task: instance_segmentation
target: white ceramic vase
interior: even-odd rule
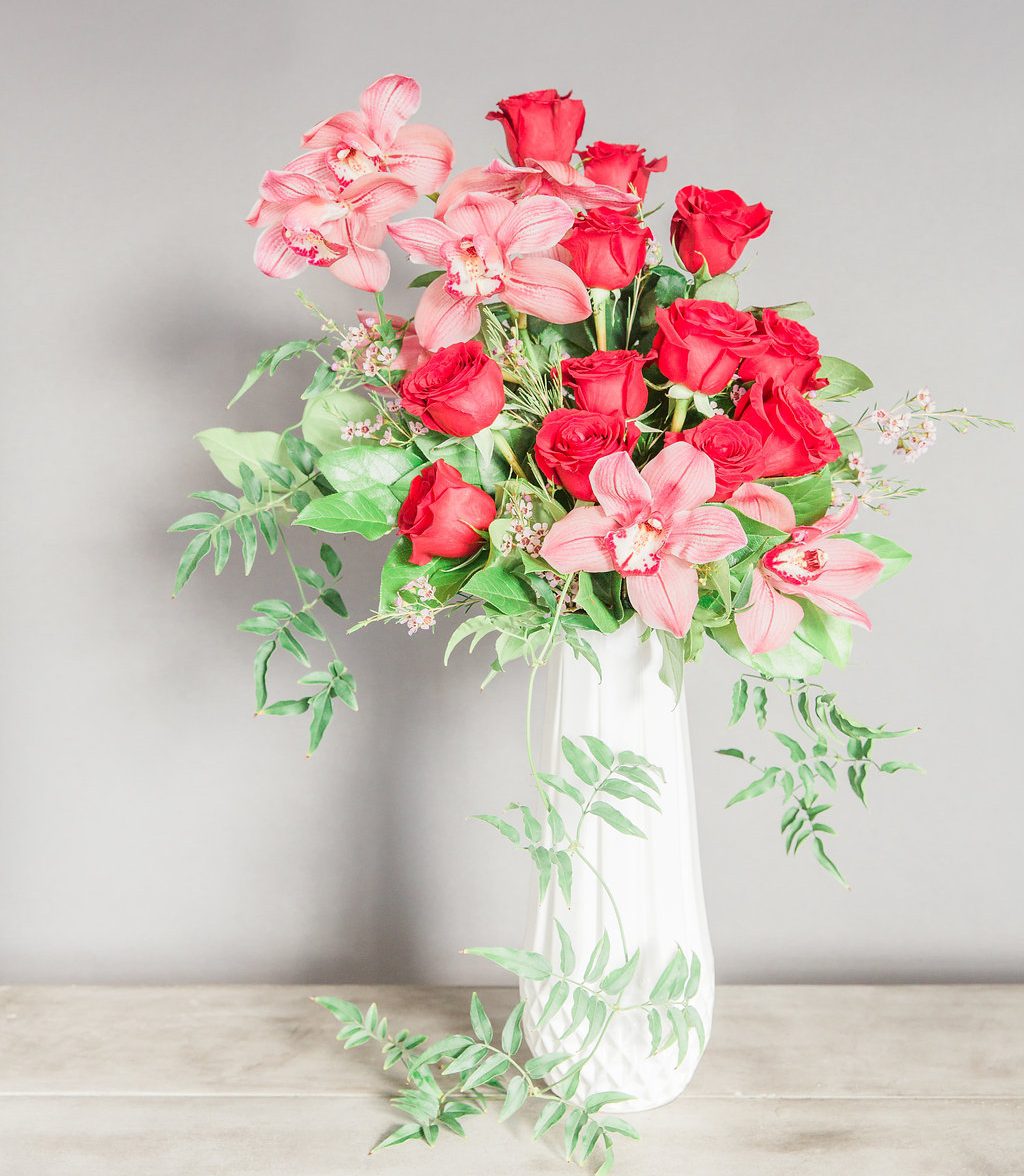
[[[646,839],[625,835],[594,816],[585,820],[579,849],[599,872],[615,900],[629,950],[640,950],[640,962],[631,983],[616,1000],[623,1005],[644,1003],[677,945],[700,958],[700,985],[690,1001],[709,1034],[714,1001],[714,967],[703,896],[690,745],[685,698],[676,706],[672,692],[659,679],[661,647],[655,638],[641,644],[636,620],[610,635],[594,634],[592,643],[603,667],[601,681],[588,663],[561,647],[547,670],[547,700],[538,767],[574,779],[561,753],[561,737],[597,736],[615,752],[634,751],[664,770],[660,813],[629,799],[615,802],[646,835]],[[639,1009],[617,1013],[582,1073],[577,1099],[599,1091],[617,1090],[636,1097],[608,1108],[615,1111],[641,1111],[668,1103],[682,1093],[696,1070],[702,1050],[694,1032],[680,1066],[674,1046],[652,1056],[647,1012]],[[558,920],[570,935],[577,957],[572,979],[581,980],[591,951],[606,930],[613,945],[608,967],[623,963],[622,938],[609,895],[593,873],[576,861],[570,907],[553,883],[542,901],[533,905],[526,946],[553,961],[559,960]],[[522,981],[525,1038],[534,1056],[579,1048],[586,1027],[562,1037],[571,1022],[570,1001],[539,1030],[536,1025],[555,981]],[[557,795],[557,805],[569,829],[574,831],[580,811],[569,798]]]

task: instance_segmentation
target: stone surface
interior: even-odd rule
[[[307,1000],[314,990],[343,994],[360,1003],[375,997],[393,1022],[436,1034],[466,1026],[466,990],[325,985],[318,989],[266,986],[183,988],[0,988],[0,1172],[5,1176],[303,1176],[402,1172],[464,1176],[568,1172],[555,1144],[529,1144],[530,1119],[474,1121],[467,1141],[447,1139],[435,1151],[409,1146],[366,1158],[368,1148],[397,1122],[385,1098],[394,1088],[371,1053],[341,1050],[333,1038],[331,1018]],[[727,987],[720,988],[714,1036],[696,1078],[683,1098],[662,1110],[634,1116],[643,1142],[620,1147],[618,1172],[638,1174],[684,1171],[690,1176],[1011,1176],[1024,1168],[1024,986],[904,987]],[[514,990],[494,988],[482,993],[495,1020],[512,1006]]]

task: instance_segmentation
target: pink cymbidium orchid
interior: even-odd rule
[[[747,542],[738,518],[730,511],[708,502],[716,487],[713,461],[686,441],[666,448],[639,472],[629,455],[620,452],[598,459],[589,478],[598,505],[577,507],[552,525],[540,555],[561,573],[618,571],[625,579],[631,604],[646,624],[681,637],[688,631],[698,599],[698,578],[695,566],[724,558]]]
[[[852,601],[875,583],[884,568],[879,558],[854,541],[836,536],[853,520],[859,505],[855,497],[841,510],[816,522],[813,526],[797,527],[792,503],[782,494],[762,484],[745,483],[728,500],[728,504],[748,516],[790,534],[790,539],[767,552],[754,570],[748,606],[735,614],[739,636],[751,655],[770,652],[785,646],[804,617],[798,598],[806,599],[830,615],[871,629],[867,614]]]
[[[391,177],[367,176],[342,186],[334,174],[323,168],[311,154],[292,161],[285,170],[266,172],[260,187],[260,197],[247,218],[249,224],[265,229],[256,244],[255,259],[258,268],[269,277],[290,278],[300,272],[305,264],[329,268],[336,277],[350,285],[369,292],[381,291],[390,276],[390,262],[380,247],[386,235],[388,219],[407,209],[416,199],[415,191],[407,184]]]
[[[634,210],[638,202],[635,195],[589,179],[569,164],[552,161],[545,162],[530,160],[527,165],[517,167],[500,160],[494,160],[485,167],[472,168],[455,176],[441,194],[436,207],[436,216],[443,217],[454,202],[471,192],[488,192],[515,201],[534,195],[549,195],[563,199],[575,213],[599,206]]]
[[[454,148],[447,135],[432,126],[406,123],[419,107],[421,93],[419,83],[403,75],[388,75],[373,83],[360,95],[360,110],[341,112],[315,126],[303,138],[304,145],[319,156],[320,162],[334,174],[343,187],[364,176],[388,175],[409,185],[420,195],[437,190],[449,178],[454,158]]]
[[[553,247],[573,224],[574,214],[563,200],[546,196],[527,197],[518,203],[487,193],[470,193],[450,206],[444,218],[415,218],[388,226],[391,235],[412,260],[446,270],[424,292],[415,315],[416,335],[429,351],[473,338],[481,328],[480,304],[499,297],[513,308],[557,324],[581,321],[592,313],[587,289],[567,265],[550,257],[535,256]]]

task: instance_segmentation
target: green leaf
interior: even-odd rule
[[[598,765],[577,745],[563,735],[561,742],[562,753],[578,778],[587,784],[593,786],[597,784],[600,778],[600,773]]]
[[[330,544],[326,543],[322,543],[319,550],[319,554],[320,558],[328,572],[334,579],[341,575],[342,568],[342,561],[340,557]]]
[[[211,502],[222,510],[233,512],[239,511],[241,505],[238,499],[233,495],[220,491],[213,490],[209,491],[198,491],[191,493],[190,497]]]
[[[694,297],[701,300],[713,300],[723,302],[734,308],[738,306],[739,298],[739,288],[735,277],[729,273],[721,273],[697,285]]]
[[[319,622],[309,612],[297,611],[292,618],[292,625],[301,632],[320,641],[326,641],[326,634]]]
[[[470,1012],[470,1018],[473,1029],[479,1039],[486,1044],[490,1044],[493,1034],[492,1025],[480,1000],[477,993],[473,992],[471,999]]]
[[[379,611],[384,614],[396,608],[396,597],[411,581],[426,577],[438,601],[445,602],[457,593],[473,571],[472,561],[464,559],[448,559],[437,557],[422,565],[410,563],[412,547],[409,538],[401,537],[392,547],[382,567],[379,606]]]
[[[767,690],[762,686],[759,685],[754,688],[753,697],[755,715],[758,727],[763,730],[766,724],[767,718]]]
[[[380,538],[391,531],[397,516],[398,502],[387,489],[380,489],[375,492],[338,493],[312,501],[305,507],[295,520],[297,524],[332,533],[357,533],[372,541]]]
[[[428,286],[438,278],[444,276],[445,270],[430,270],[416,276],[408,284],[410,289],[421,288]]]
[[[682,995],[685,1000],[691,1000],[696,994],[699,988],[701,973],[701,966],[699,957],[693,952],[690,962],[689,972]]]
[[[683,641],[667,631],[658,629],[656,635],[662,650],[662,659],[658,679],[671,690],[676,706],[681,699],[684,685],[684,675],[686,656]]]
[[[551,1018],[564,1004],[569,994],[569,984],[564,980],[560,979],[553,985],[536,1024],[538,1030],[544,1027]]]
[[[266,509],[257,513],[256,518],[259,528],[263,535],[268,549],[272,555],[276,552],[280,536],[278,524],[273,509]]]
[[[354,444],[341,449],[323,453],[318,463],[320,471],[338,492],[372,491],[384,487],[389,487],[405,478],[423,464],[416,451],[374,444]],[[405,498],[404,493],[395,496]]]
[[[267,701],[267,694],[266,679],[268,662],[276,647],[276,642],[272,640],[261,643],[257,650],[254,662],[254,679],[257,711],[263,709]]]
[[[510,1013],[504,1025],[501,1040],[502,1049],[506,1054],[513,1055],[518,1051],[522,1043],[522,1020],[525,1007],[525,1000],[520,1000]]]
[[[310,664],[310,660],[306,651],[294,636],[289,629],[285,628],[280,631],[279,636],[282,646],[303,665],[308,667]]]
[[[570,1059],[571,1055],[565,1052],[552,1052],[528,1059],[523,1067],[531,1078],[540,1078],[562,1063]]]
[[[422,1131],[420,1125],[416,1123],[406,1123],[396,1129],[371,1149],[371,1154],[403,1143],[416,1138],[422,1138]]]
[[[817,472],[799,477],[765,479],[765,484],[786,497],[793,506],[796,523],[802,526],[816,522],[822,518],[828,510],[832,501],[832,479],[829,469],[824,469]]]
[[[729,725],[735,725],[742,717],[746,709],[748,698],[748,684],[746,678],[739,678],[734,685],[732,695],[732,712]]]
[[[869,390],[873,385],[871,380],[861,369],[846,361],[830,356],[822,356],[818,377],[828,380],[828,387],[817,392],[815,398],[824,399],[846,397],[861,391]]]
[[[476,595],[499,610],[503,615],[515,615],[532,611],[535,607],[533,596],[523,581],[498,565],[492,565],[474,574],[463,586],[463,591],[469,594]]]
[[[215,560],[214,567],[215,575],[220,575],[227,563],[230,555],[231,545],[231,532],[225,527],[220,527],[213,531]]]
[[[632,979],[636,971],[639,961],[639,951],[635,951],[623,965],[609,972],[602,980],[600,986],[603,991],[611,995],[618,995],[625,989]]]
[[[923,773],[924,769],[915,763],[904,761],[888,761],[881,764],[878,769],[882,772],[890,774],[905,770],[914,772]]]
[[[520,837],[518,832],[511,824],[496,816],[488,814],[479,814],[475,818],[493,827],[514,845],[520,845]]]
[[[689,296],[690,288],[690,281],[684,274],[667,265],[655,266],[652,272],[658,278],[654,287],[655,301],[659,307],[667,307],[675,301]]]
[[[610,953],[610,941],[606,931],[604,932],[591,953],[584,975],[584,981],[589,983],[595,980],[604,972]]]
[[[805,301],[796,301],[790,303],[777,305],[766,309],[772,309],[781,317],[793,320],[803,320],[814,316],[814,312],[810,304]]]
[[[216,526],[220,520],[217,515],[211,512],[197,512],[184,516],[179,519],[168,528],[168,533],[203,530],[209,530]]]
[[[658,1004],[675,998],[675,995],[681,992],[687,980],[689,968],[686,957],[681,948],[677,948],[652,988],[649,999],[653,1003]]]
[[[473,948],[465,949],[465,954],[482,957],[512,973],[528,979],[545,980],[551,976],[551,965],[537,952],[504,948],[498,948]]]
[[[728,757],[740,759],[746,761],[747,757],[745,752],[738,748],[725,748],[723,749],[717,749],[716,754]]]
[[[349,613],[344,601],[338,592],[332,588],[326,588],[320,594],[319,599],[333,612],[342,617],[347,617]]]
[[[589,812],[601,819],[620,832],[641,838],[646,838],[646,834],[628,818],[610,805],[602,801],[595,801],[591,806]]]
[[[263,497],[263,487],[248,463],[242,461],[239,465],[239,476],[241,480],[243,492],[248,501],[254,505],[259,505]]]
[[[538,1139],[554,1126],[565,1115],[568,1108],[566,1103],[559,1101],[553,1101],[545,1104],[537,1120],[533,1134],[534,1140]]]
[[[235,520],[234,527],[242,545],[244,573],[248,575],[251,571],[256,555],[257,545],[256,528],[250,515],[240,515]]]
[[[620,622],[600,599],[595,594],[591,575],[586,572],[579,572],[578,577],[577,603],[596,625],[599,631],[606,633],[614,633],[620,626]]]
[[[323,691],[314,696],[312,703],[312,716],[307,754],[312,755],[318,747],[320,743],[333,714],[333,694],[328,691]]]
[[[883,582],[898,573],[911,562],[912,554],[890,540],[877,535],[866,533],[847,533],[843,538],[853,541],[875,554],[883,562],[883,569],[878,582]]]
[[[798,763],[806,760],[806,753],[798,742],[788,735],[784,733],[773,731],[772,733],[776,738],[789,752],[790,756],[794,763]]]
[[[240,432],[227,428],[212,428],[198,433],[196,437],[220,472],[230,484],[242,489],[240,466],[243,462],[252,469],[259,467],[262,461],[269,461],[287,467],[289,462],[284,442],[280,434],[266,431],[260,432]]]
[[[560,960],[559,965],[561,973],[567,976],[571,974],[575,966],[575,955],[570,936],[560,922],[556,918],[555,923],[560,943]]]
[[[262,714],[274,716],[297,715],[307,711],[311,699],[307,697],[299,699],[278,701],[264,708]]]
[[[180,560],[177,571],[174,592],[175,596],[180,591],[190,578],[201,560],[210,551],[212,542],[209,533],[201,533],[193,537],[186,547]]]
[[[499,1121],[504,1121],[513,1115],[522,1107],[528,1096],[529,1090],[526,1079],[521,1075],[516,1075],[510,1080],[506,1089],[506,1097],[499,1115]]]
[[[832,616],[808,600],[800,600],[804,616],[796,631],[800,638],[830,661],[841,667],[847,664],[852,647],[852,627],[849,622]]]
[[[755,798],[768,792],[774,785],[779,769],[774,767],[768,769],[764,774],[749,785],[734,795],[726,804],[726,808],[730,807],[745,800]]]
[[[608,794],[617,799],[633,799],[647,807],[657,811],[661,811],[659,804],[644,788],[630,781],[613,777],[603,784],[600,791]]]

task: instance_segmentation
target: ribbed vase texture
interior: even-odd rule
[[[610,635],[595,634],[592,642],[603,667],[600,681],[592,667],[562,646],[547,670],[547,702],[538,759],[541,770],[575,779],[561,752],[561,737],[597,736],[615,752],[634,751],[664,770],[660,813],[631,800],[613,802],[647,835],[644,839],[623,834],[592,815],[583,823],[581,853],[597,868],[618,906],[629,950],[640,950],[640,962],[633,980],[617,1000],[622,1004],[643,1003],[678,945],[700,958],[701,982],[691,1002],[710,1034],[714,996],[714,968],[703,896],[688,725],[684,698],[677,707],[672,692],[658,679],[662,648],[655,638],[641,644],[635,621]],[[605,1090],[628,1092],[635,1098],[609,1107],[610,1111],[640,1111],[668,1103],[684,1091],[699,1064],[701,1051],[693,1033],[682,1066],[673,1047],[652,1056],[646,1012],[636,1010],[616,1014],[582,1076],[577,1099]],[[526,947],[557,963],[561,949],[555,919],[569,932],[575,951],[574,979],[581,980],[591,951],[606,930],[613,946],[608,968],[623,963],[621,939],[608,894],[592,873],[576,861],[570,907],[553,882],[542,902],[532,904]],[[554,982],[522,980],[525,1038],[534,1055],[579,1049],[586,1027],[562,1038],[570,1022],[571,1000],[539,1030],[536,1026]],[[580,812],[568,797],[553,797],[571,834]]]

